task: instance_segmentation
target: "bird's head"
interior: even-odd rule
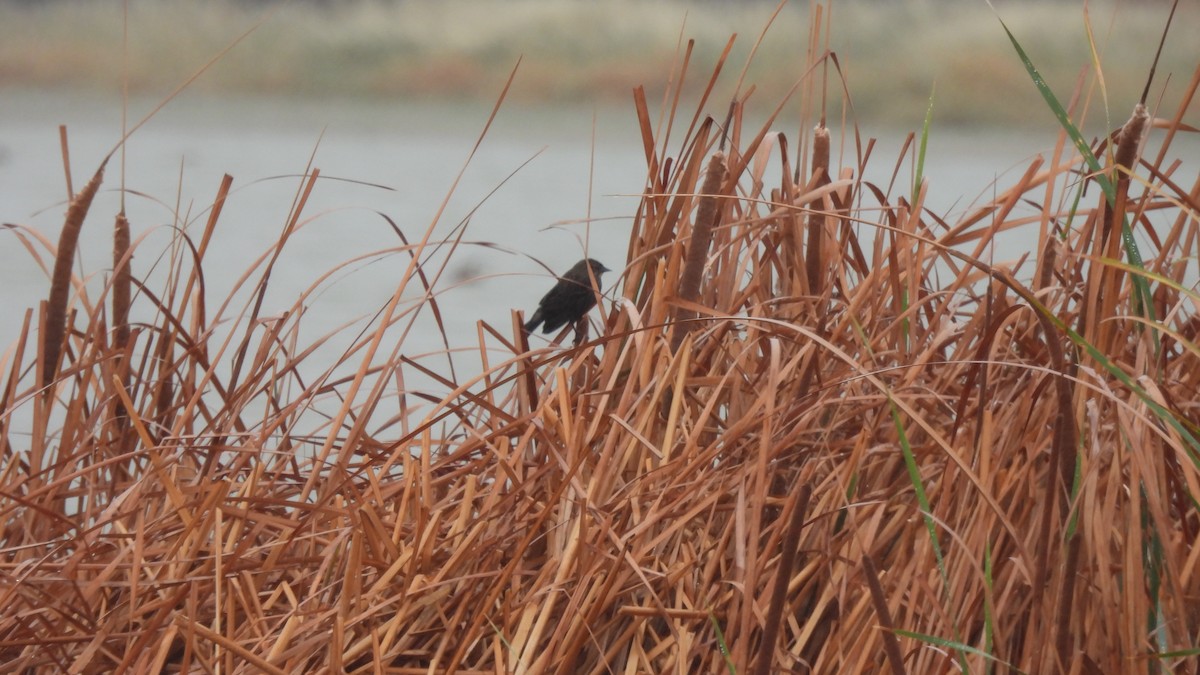
[[[602,273],[611,271],[600,262],[594,259],[588,258],[581,261],[574,266],[582,272],[584,271],[584,266],[590,267],[591,272],[595,277],[599,278]]]

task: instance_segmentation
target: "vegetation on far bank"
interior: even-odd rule
[[[133,89],[160,93],[170,89],[265,14],[271,17],[193,86],[199,89],[234,92],[394,98],[490,99],[518,57],[524,59],[511,97],[531,101],[627,101],[633,86],[665,87],[681,33],[696,39],[695,62],[712,65],[732,32],[740,33],[732,58],[742,62],[774,9],[773,3],[727,3],[537,0],[410,0],[405,2],[303,3],[157,2],[133,0],[129,17],[129,76]],[[1039,101],[995,26],[995,17],[984,2],[847,3],[833,6],[829,45],[856,86],[853,101],[861,119],[907,129],[919,125],[935,80],[939,122],[974,125],[1025,125],[1045,118],[1029,119]],[[108,2],[0,3],[0,85],[120,88],[122,13]],[[1002,2],[999,12],[1022,38],[1051,85],[1068,92],[1091,55],[1078,3]],[[1091,14],[1109,93],[1115,101],[1136,97],[1165,13],[1162,5],[1092,3]],[[784,91],[796,81],[809,44],[810,4],[798,1],[786,5],[759,47],[747,76],[764,91]],[[1166,49],[1159,71],[1186,78],[1195,49],[1182,38]],[[1191,2],[1180,9],[1179,26],[1197,26],[1200,9]],[[834,115],[842,92],[829,91]]]

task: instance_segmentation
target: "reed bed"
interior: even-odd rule
[[[722,56],[693,114],[681,113],[691,45],[683,48],[657,115],[641,89],[635,96],[648,170],[623,273],[590,332],[531,349],[514,314],[512,326],[478,325],[480,376],[459,382],[389,351],[416,311],[439,313],[430,234],[406,246],[393,300],[337,363],[319,365],[316,379],[299,375],[311,347],[296,338],[303,311],[263,318],[260,298],[319,173],[310,171],[276,251],[244,275],[252,300],[241,310],[207,298],[203,274],[230,181],[221,184],[203,231],[182,241],[162,288],[128,287],[128,231],[114,258],[115,281],[99,299],[55,289],[4,357],[0,436],[0,671],[15,672],[694,673],[1190,672],[1199,652],[1200,357],[1196,293],[1200,182],[1171,152],[1200,80],[1197,67],[1177,109],[1154,114],[1141,107],[1115,138],[1078,143],[1069,122],[1052,150],[1034,159],[1012,185],[953,219],[922,206],[934,185],[920,178],[920,137],[905,149],[889,186],[861,180],[874,148],[850,121],[832,132],[810,104],[800,120],[779,120],[738,80],[728,115],[707,116],[726,61]],[[817,102],[837,61],[815,48],[794,93]],[[441,379],[451,394],[420,410],[406,383],[416,375]],[[1009,231],[1027,232],[1028,249],[1015,260],[995,261],[995,238]],[[62,256],[87,209],[82,193],[67,218]],[[1085,87],[1063,116],[1078,120],[1098,105]],[[126,325],[131,300],[151,309],[152,320]],[[429,290],[427,302],[407,310],[399,299]]]

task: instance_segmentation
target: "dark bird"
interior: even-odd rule
[[[578,262],[559,279],[557,284],[540,300],[538,307],[531,318],[524,326],[526,333],[534,331],[541,324],[543,333],[550,333],[567,324],[578,322],[596,305],[596,295],[599,288],[592,285],[592,277],[598,285],[601,274],[609,271],[601,262],[588,258]]]

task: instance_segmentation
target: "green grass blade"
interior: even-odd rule
[[[932,509],[921,480],[920,471],[911,448],[904,425],[900,417],[899,411],[889,395],[889,404],[894,425],[897,431],[904,461],[932,544],[938,569],[944,585],[948,590],[949,582],[937,533],[936,524],[932,516]]]
[[[1012,673],[1026,673],[1014,665],[1004,661],[987,652],[963,643],[938,637],[897,629],[894,633],[946,649],[972,654],[983,657],[990,663],[997,664],[1009,669]]]
[[[915,205],[917,202],[921,185],[924,177],[923,172],[926,157],[927,143],[930,133],[936,88],[936,81],[931,89],[926,115],[924,121],[919,147],[916,170],[912,187],[911,198],[911,203]]]
[[[737,675],[737,669],[730,656],[728,647],[722,630],[719,623],[714,615],[710,613],[709,618],[714,628],[716,635],[718,647],[724,659],[725,663],[730,675]]]
[[[1032,61],[997,12],[997,18],[1039,92],[1086,163],[1093,179],[1100,187],[1110,208],[1115,208],[1117,199],[1116,188],[1112,181],[1104,172],[1103,167],[1092,151],[1087,142]],[[1131,264],[1139,268],[1143,266],[1143,262],[1127,218],[1123,216],[1121,226],[1122,241]],[[1138,299],[1137,308],[1144,315],[1153,318],[1152,299],[1149,287],[1144,278],[1134,276],[1133,281]]]

